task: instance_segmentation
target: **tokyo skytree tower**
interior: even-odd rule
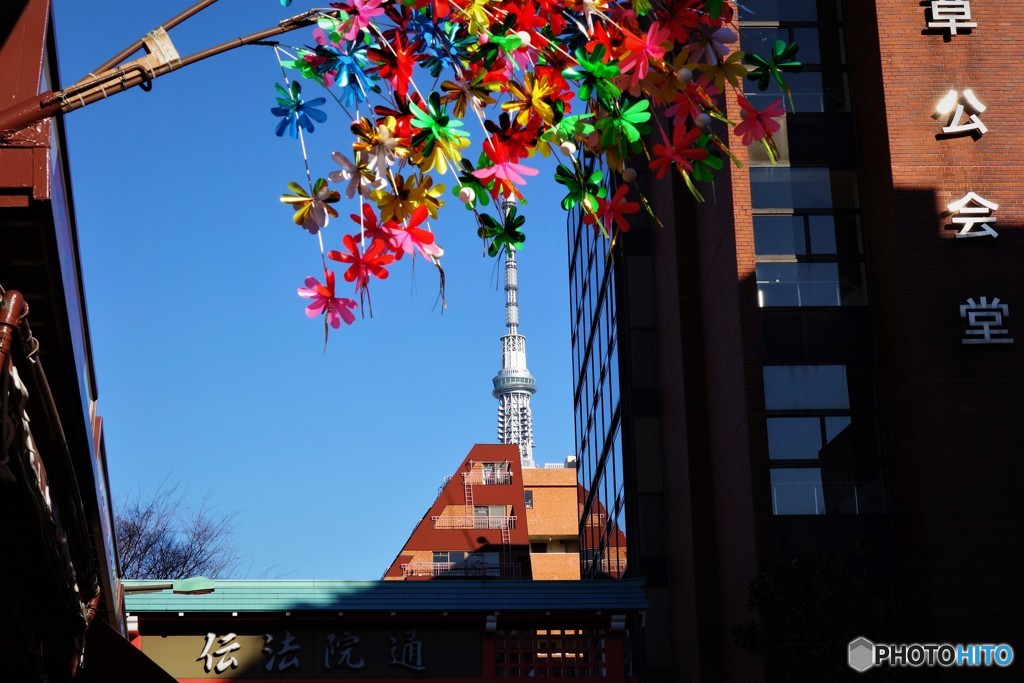
[[[534,467],[532,415],[530,404],[531,396],[536,392],[535,379],[527,369],[526,358],[526,341],[524,336],[518,333],[519,320],[517,299],[518,281],[515,249],[509,245],[505,264],[506,320],[507,333],[502,338],[502,367],[493,380],[493,396],[498,399],[498,441],[503,444],[518,444],[522,467]]]

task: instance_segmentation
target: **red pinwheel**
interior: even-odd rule
[[[422,53],[423,42],[419,40],[409,43],[403,32],[392,30],[383,34],[387,42],[383,47],[366,50],[366,56],[378,65],[369,71],[377,73],[393,87],[399,98],[406,98],[415,65],[425,57]]]
[[[662,130],[662,137],[664,144],[656,144],[653,151],[656,158],[650,165],[650,169],[657,171],[657,179],[662,179],[669,168],[674,163],[684,170],[692,171],[692,160],[704,160],[708,154],[706,149],[694,147],[694,144],[703,133],[702,129],[696,128],[686,131],[684,126],[680,125],[673,128],[673,139],[671,145]]]
[[[599,199],[597,215],[605,226],[613,224],[620,233],[627,233],[631,227],[625,217],[626,215],[638,213],[640,208],[639,203],[626,201],[625,198],[629,191],[629,185],[621,184],[610,200]],[[584,223],[590,225],[596,225],[596,218],[594,214],[586,214],[583,218]]]
[[[666,45],[671,35],[669,30],[661,27],[656,21],[649,28],[646,34],[639,36],[626,31],[623,46],[627,53],[620,63],[621,74],[629,74],[628,88],[635,88],[646,77],[652,61],[656,62],[662,59],[666,51]]]
[[[344,235],[343,244],[347,252],[332,250],[327,253],[328,258],[350,265],[343,277],[348,282],[355,282],[357,292],[366,289],[372,275],[380,279],[387,279],[389,274],[385,267],[395,261],[395,256],[386,252],[386,245],[384,241],[379,239],[373,241],[369,249],[363,253],[355,238],[351,235]]]
[[[355,214],[350,214],[351,219],[360,226],[362,236],[372,241],[381,240],[386,242],[390,240],[391,234],[379,221],[377,216],[369,202],[362,205],[362,216]]]

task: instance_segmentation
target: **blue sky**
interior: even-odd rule
[[[133,90],[66,116],[81,253],[112,492],[153,492],[162,480],[186,484],[193,501],[210,492],[221,510],[237,512],[236,540],[243,557],[239,577],[378,579],[434,498],[444,476],[452,473],[473,443],[495,441],[496,405],[489,380],[499,368],[504,294],[498,284],[502,270],[483,254],[472,216],[452,198],[432,226],[446,252],[447,312],[436,307],[437,277],[422,259],[413,272],[408,257],[393,267],[390,280],[372,284],[374,315],[333,333],[324,354],[321,321],[307,319],[296,291],[307,275],[321,275],[317,240],[295,225],[278,197],[304,173],[299,144],[274,136],[274,85],[282,76],[271,48],[247,46],[158,79],[150,93]],[[528,339],[528,362],[540,388],[533,400],[537,462],[558,462],[573,451],[573,440],[565,214],[548,164],[527,188],[527,244],[519,256],[521,329]],[[72,84],[125,46],[190,5],[192,0],[55,0],[56,24],[62,82]],[[223,0],[169,32],[182,56],[270,25],[315,5],[299,0],[285,11],[276,0]],[[347,116],[337,108],[307,141],[314,174],[324,176],[337,168],[329,154],[350,144]],[[356,204],[343,199],[341,224],[333,223],[324,231],[327,248],[338,248]],[[282,37],[288,45],[312,43],[307,29]]]

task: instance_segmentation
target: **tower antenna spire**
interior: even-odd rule
[[[498,399],[498,439],[500,443],[518,445],[522,467],[534,467],[532,417],[530,398],[536,391],[536,382],[526,365],[526,338],[518,332],[519,316],[517,297],[518,283],[516,249],[508,244],[506,252],[504,288],[506,293],[505,312],[505,324],[508,332],[501,337],[502,349],[502,367],[493,379],[493,396]],[[513,198],[502,198],[502,206],[506,219],[513,206]]]

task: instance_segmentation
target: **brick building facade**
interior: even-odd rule
[[[645,681],[841,680],[847,676],[845,643],[859,635],[885,642],[1022,642],[1019,533],[1024,465],[1018,456],[1024,436],[1018,401],[1024,387],[1024,274],[1024,206],[1020,197],[1024,138],[1017,120],[1024,83],[1016,47],[1024,30],[1024,5],[992,2],[948,3],[853,0],[744,0],[736,11],[743,48],[758,50],[778,39],[800,43],[804,72],[788,77],[794,100],[776,138],[782,157],[776,165],[732,139],[739,160],[697,204],[681,184],[640,177],[665,228],[635,225],[611,260],[584,225],[569,238],[581,481],[600,503],[619,509],[630,533],[628,576],[644,576],[650,604],[642,651]],[[844,603],[834,610],[806,578],[829,575]],[[769,606],[785,594],[794,613],[806,610],[809,636]],[[581,530],[582,553],[605,554],[610,544]],[[951,11],[973,27],[941,27]],[[742,634],[760,624],[760,649]],[[748,84],[748,96],[760,108],[768,101]],[[821,614],[833,614],[840,624],[827,629]],[[728,102],[730,119],[740,117],[735,102]],[[952,673],[928,670],[932,681]]]

